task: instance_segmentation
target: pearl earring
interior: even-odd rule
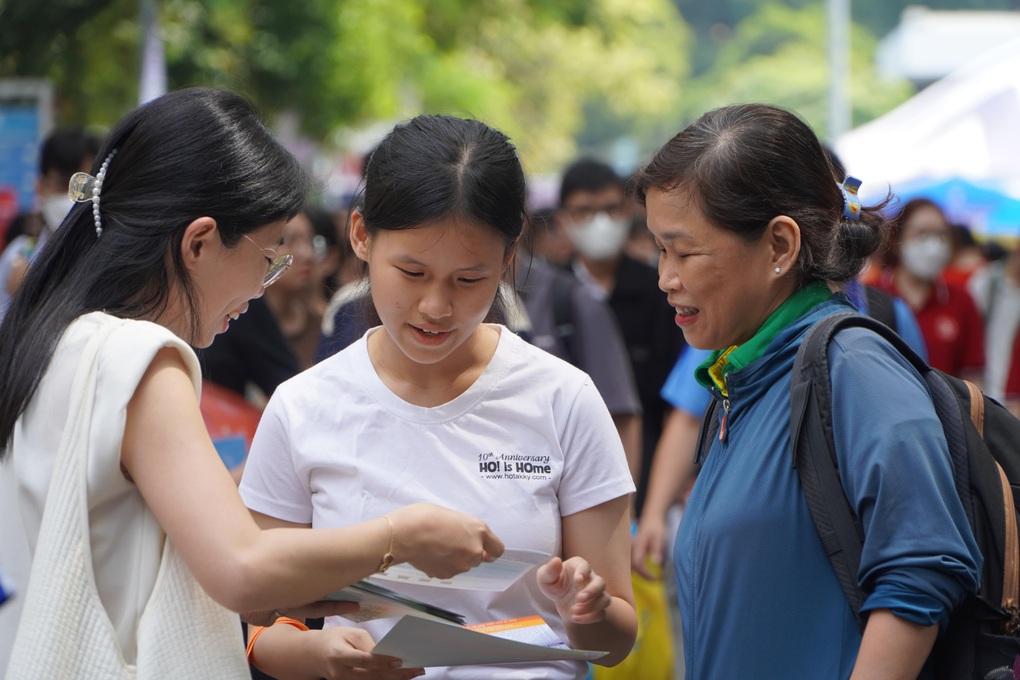
[[[777,266],[778,267],[775,267],[774,271],[776,274],[780,274],[781,272],[781,268]]]

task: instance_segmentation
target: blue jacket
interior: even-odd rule
[[[782,331],[757,361],[727,375],[729,409],[724,440],[714,439],[683,515],[674,554],[682,618],[688,679],[735,678],[847,678],[852,672],[862,635],[818,537],[792,459],[789,433],[790,373],[797,349],[808,327],[824,315],[853,310],[844,296],[836,295]],[[848,329],[835,336],[828,350],[833,387],[834,433],[843,487],[861,520],[865,536],[859,580],[868,595],[863,610],[889,609],[903,618],[922,625],[945,624],[949,611],[978,587],[981,557],[955,489],[946,441],[923,380],[891,346],[864,329]]]

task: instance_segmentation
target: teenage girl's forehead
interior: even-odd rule
[[[440,238],[447,234],[451,234],[476,238],[503,241],[503,236],[497,228],[485,222],[460,216],[449,216],[399,229],[379,229],[373,230],[373,236],[377,237],[385,235],[404,236],[418,240],[424,238]]]
[[[391,253],[409,261],[438,255],[451,256],[456,255],[471,260],[471,268],[485,266],[492,257],[505,255],[507,250],[502,234],[492,226],[482,222],[458,218],[437,220],[410,228],[394,230],[376,230],[372,239]]]

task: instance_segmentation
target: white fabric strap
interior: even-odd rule
[[[36,680],[40,678],[85,678],[154,680],[172,677],[249,678],[238,617],[213,602],[197,584],[173,546],[166,542],[155,586],[138,625],[138,665],[126,664],[115,631],[99,597],[92,564],[87,497],[87,468],[91,422],[102,344],[120,323],[113,321],[94,334],[83,353],[72,386],[69,414],[46,501],[24,607],[6,675],[7,680]]]

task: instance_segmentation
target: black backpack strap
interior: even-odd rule
[[[827,354],[828,345],[833,335],[848,327],[864,327],[876,332],[892,344],[923,374],[929,370],[927,366],[890,327],[870,317],[854,313],[827,316],[811,327],[798,350],[791,376],[791,451],[814,523],[840,583],[854,612],[858,614],[865,598],[857,579],[860,565],[864,531],[841,485],[832,427],[832,393]]]
[[[873,286],[867,285],[865,288],[869,316],[881,322],[892,329],[898,332],[899,330],[896,318],[894,303],[893,298],[890,294],[880,289]]]
[[[573,345],[574,331],[572,294],[574,286],[579,285],[576,279],[567,272],[556,270],[552,288],[552,293],[554,328],[555,335],[561,339],[572,363],[577,360],[578,355]]]
[[[718,399],[712,398],[703,416],[701,425],[699,429],[694,461],[696,465],[700,465],[707,454],[713,440],[718,432],[720,426],[718,412],[721,404]]]

